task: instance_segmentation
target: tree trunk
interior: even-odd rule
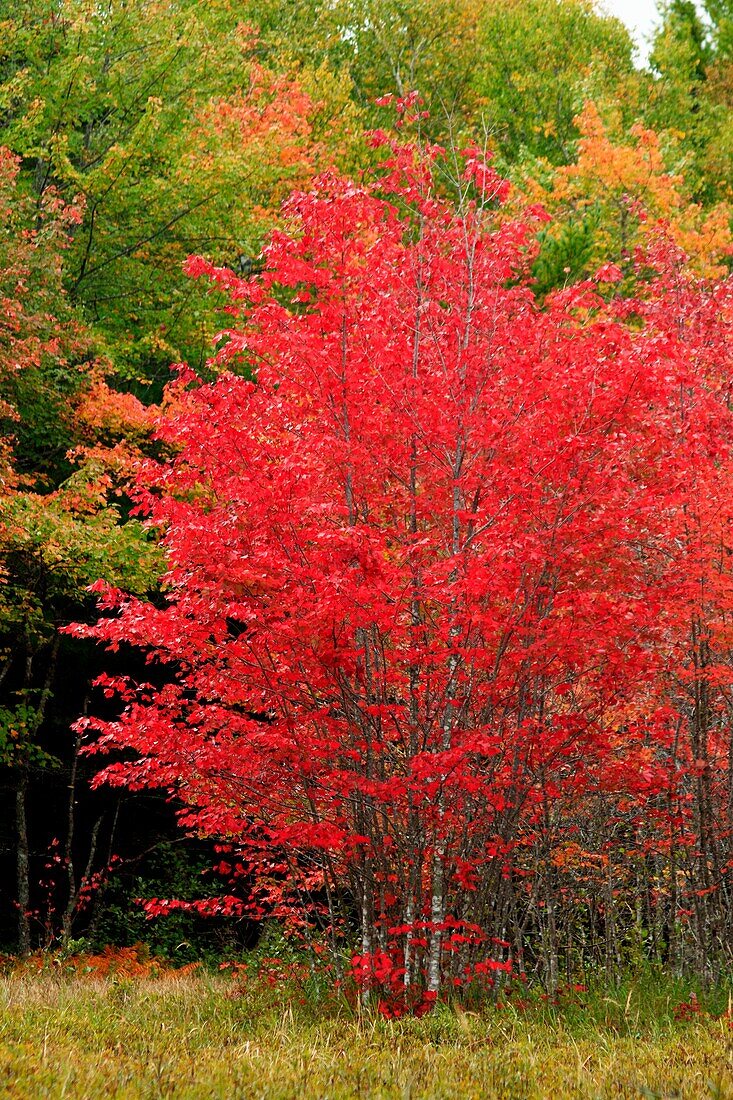
[[[30,883],[29,879],[30,857],[27,824],[28,769],[23,766],[18,779],[16,789],[16,839],[17,895],[18,915],[17,930],[18,950],[21,955],[28,955],[31,950],[31,941],[29,911],[30,899]]]

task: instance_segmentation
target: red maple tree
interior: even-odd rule
[[[627,848],[642,812],[670,822],[670,801],[679,796],[678,673],[690,668],[689,630],[700,613],[699,569],[712,571],[730,537],[725,507],[731,424],[722,364],[724,295],[685,282],[674,256],[644,257],[658,272],[635,302],[613,297],[614,271],[553,295],[539,309],[529,275],[539,211],[517,222],[496,218],[507,186],[475,150],[466,150],[453,180],[441,149],[394,144],[372,182],[359,184],[329,173],[288,203],[290,231],[271,235],[264,273],[246,280],[192,258],[188,270],[230,290],[234,326],[222,336],[214,382],[182,369],[158,431],[172,458],[146,467],[139,482],[140,506],[161,536],[168,563],[163,606],[99,587],[103,616],[93,633],[107,643],[141,646],[170,671],[164,687],[105,680],[126,702],[119,721],[96,723],[99,749],[133,749],[101,774],[111,783],[168,788],[183,804],[183,825],[219,839],[232,854],[222,869],[247,876],[247,902],[222,898],[220,906],[284,915],[309,938],[324,934],[337,964],[345,943],[357,943],[351,971],[366,989],[378,985],[394,1004],[428,1004],[445,984],[486,980],[522,955],[522,934],[533,911],[553,936],[568,842],[585,807],[602,805],[598,859],[625,819]],[[716,609],[729,599],[720,568]]]

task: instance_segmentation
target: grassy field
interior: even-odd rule
[[[349,1011],[265,988],[238,986],[228,978],[198,973],[157,978],[88,978],[61,973],[13,974],[0,980],[0,1096],[16,1098],[69,1097],[293,1098],[449,1098],[664,1097],[733,1099],[733,1035],[722,992],[687,1011],[678,1007],[686,987],[625,988],[613,996],[578,994],[556,1008],[541,1000],[518,1007],[509,1003],[474,1014],[441,1006],[429,1017],[396,1021],[354,1016]]]

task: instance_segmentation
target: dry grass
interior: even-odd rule
[[[593,1002],[558,1012],[540,1004],[525,1012],[508,1007],[470,1014],[443,1007],[424,1020],[355,1019],[345,1011],[256,989],[233,997],[231,981],[199,973],[178,979],[91,980],[59,974],[9,976],[0,982],[0,1095],[13,1098],[83,1097],[278,1098],[483,1098],[630,1097],[733,1098],[733,1035],[728,1020],[705,1015],[680,1023],[659,1000],[651,1016],[634,991],[619,999],[599,996]]]

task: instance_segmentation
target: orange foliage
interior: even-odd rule
[[[130,947],[106,946],[101,953],[93,954],[79,953],[66,956],[59,954],[53,955],[40,951],[22,959],[14,956],[0,956],[0,969],[16,974],[48,972],[49,967],[70,973],[77,977],[89,979],[122,978],[149,979],[179,979],[201,968],[201,963],[196,962],[177,967],[161,957],[151,955],[146,945],[138,943]]]
[[[113,390],[102,378],[96,378],[88,389],[84,391],[76,407],[75,414],[79,424],[97,433],[103,431],[121,435],[128,439],[148,432],[154,421],[155,408],[143,405],[134,395]]]
[[[726,261],[733,251],[733,239],[730,228],[731,209],[724,202],[706,209],[688,200],[683,177],[667,172],[659,136],[639,123],[631,127],[628,141],[614,142],[594,103],[588,102],[574,121],[580,133],[576,163],[558,169],[549,190],[530,182],[528,189],[532,198],[560,218],[599,210],[595,262],[631,257],[634,246],[650,244],[661,233],[685,253],[692,270],[705,277],[716,278],[727,274]]]
[[[213,189],[225,188],[223,193],[247,199],[247,205],[267,220],[271,221],[273,213],[293,187],[304,184],[313,173],[320,147],[313,139],[311,119],[320,107],[302,89],[297,81],[288,76],[278,76],[257,63],[250,63],[247,83],[237,93],[211,100],[195,114],[188,137],[188,154],[182,158],[179,170],[182,178],[209,174]]]

